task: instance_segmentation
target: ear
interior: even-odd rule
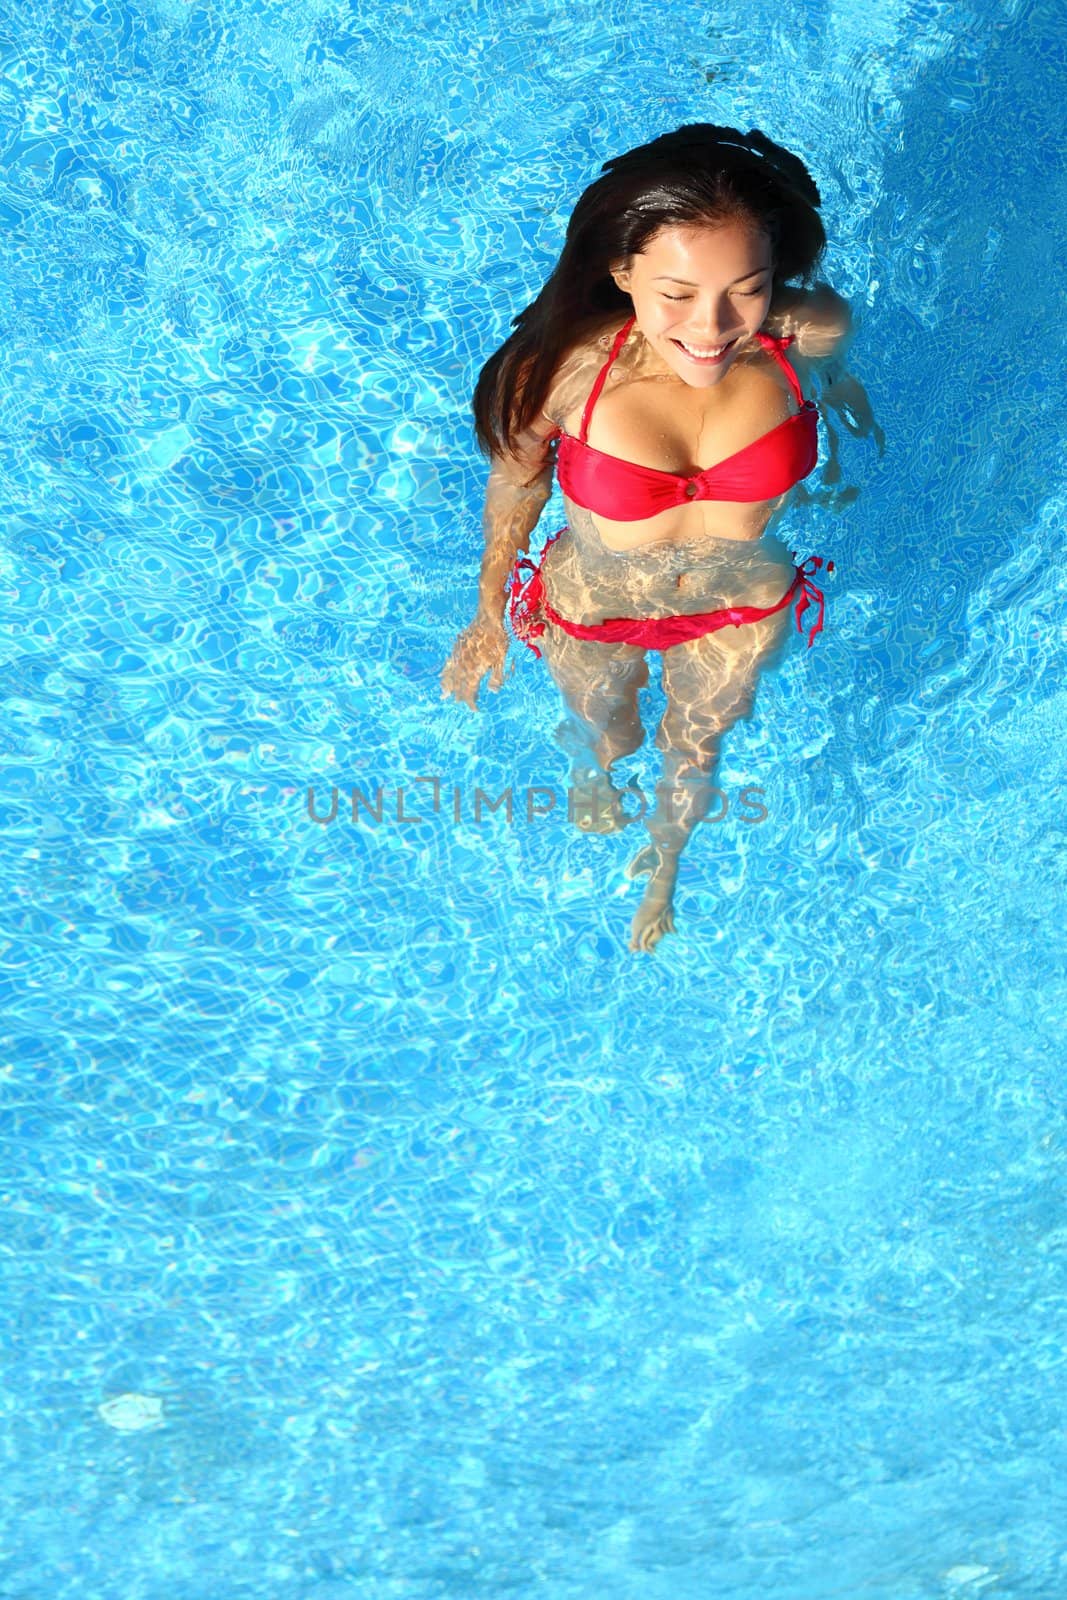
[[[629,294],[632,274],[627,262],[623,261],[613,265],[609,268],[610,274],[617,287],[624,293]]]

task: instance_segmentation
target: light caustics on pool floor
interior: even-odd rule
[[[69,3],[14,15],[1,64],[0,415],[4,867],[2,1129],[2,1600],[397,1599],[511,1592],[550,1599],[1058,1600],[1065,1590],[1063,1089],[1062,770],[1063,340],[1049,286],[1062,255],[1061,18],[1038,5],[678,11],[636,5],[440,8]],[[803,153],[819,177],[832,247],[826,273],[857,309],[856,364],[888,439],[885,457],[840,429],[841,482],[814,477],[788,534],[836,561],[825,632],[771,676],[723,755],[723,793],[760,786],[767,819],[748,827],[736,810],[695,838],[680,877],[677,934],[651,962],[627,954],[633,838],[582,838],[561,818],[395,817],[395,796],[565,785],[558,707],[539,663],[523,659],[480,717],[438,701],[438,671],[476,596],[481,480],[465,407],[477,366],[551,266],[572,201],[607,155],[688,119],[762,127]],[[382,822],[311,821],[305,795],[387,790]],[[650,736],[625,774],[651,794],[659,757]]]

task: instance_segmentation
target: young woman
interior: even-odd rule
[[[672,901],[680,853],[710,804],[721,740],[735,721],[751,714],[760,671],[778,660],[792,628],[804,628],[809,642],[822,624],[822,595],[813,582],[819,556],[795,566],[769,529],[818,455],[818,411],[804,392],[811,364],[838,355],[850,331],[849,307],[827,286],[788,288],[789,278],[810,282],[826,245],[817,187],[801,160],[759,133],[701,124],[681,128],[609,162],[575,207],[558,264],[536,300],[514,319],[515,330],[480,373],[473,401],[477,435],[491,462],[484,512],[485,544],[476,617],[459,637],[442,674],[443,691],[477,709],[477,689],[485,673],[498,690],[508,644],[504,616],[509,576],[511,627],[545,661],[570,713],[556,735],[573,759],[572,784],[593,798],[584,826],[607,832],[631,822],[608,775],[614,761],[635,751],[645,738],[636,697],[649,678],[648,650],[660,650],[667,707],[655,740],[665,759],[645,845],[626,870],[649,879],[631,928],[631,949],[650,950],[673,925]],[[556,466],[569,524],[549,541],[538,567],[521,560],[549,493]]]

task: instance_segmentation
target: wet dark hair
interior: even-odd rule
[[[543,405],[560,362],[581,336],[584,325],[630,306],[630,299],[611,278],[609,269],[643,250],[659,230],[670,226],[738,220],[755,226],[771,239],[774,289],[794,277],[810,284],[827,242],[820,216],[821,194],[803,161],[753,128],[749,133],[709,124],[690,124],[604,163],[601,176],[583,192],[570,219],[558,264],[535,300],[512,320],[515,331],[482,367],[473,396],[476,437],[485,454],[510,450]]]

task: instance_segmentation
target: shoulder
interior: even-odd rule
[[[521,432],[513,435],[510,448],[494,450],[491,457],[492,473],[514,484],[530,486],[552,462],[554,442],[566,424],[574,397],[579,393],[597,347],[598,329],[586,325],[577,330],[573,339],[565,344],[539,405]],[[517,412],[529,384],[535,363],[534,355],[528,352],[515,372],[515,406]]]
[[[763,330],[775,338],[795,336],[790,351],[810,361],[819,361],[839,353],[853,333],[852,315],[848,302],[827,284],[817,284],[812,290],[783,287],[774,296]]]
[[[537,414],[516,441],[514,451],[493,458],[496,471],[514,481],[528,482],[550,463],[553,442],[561,430],[577,432],[578,419],[598,374],[608,357],[613,339],[629,317],[629,313],[621,311],[588,319],[576,327],[572,337],[565,345]]]
[[[629,312],[618,311],[589,319],[577,327],[556,368],[542,409],[556,427],[566,427],[569,418],[583,407],[598,374],[608,358],[614,338],[630,316]]]

